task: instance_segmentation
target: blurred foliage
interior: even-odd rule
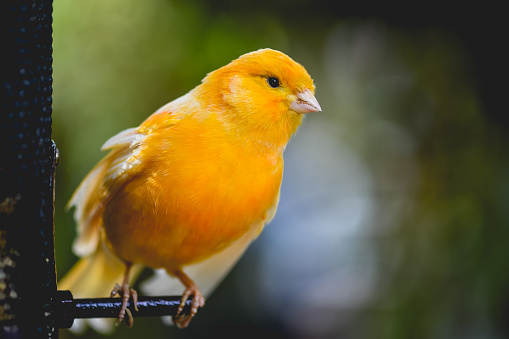
[[[60,150],[61,160],[58,168],[56,218],[56,252],[59,277],[77,260],[70,250],[75,231],[71,213],[65,212],[65,204],[81,180],[101,157],[100,147],[109,137],[126,128],[136,126],[160,106],[192,89],[208,73],[247,52],[266,47],[281,50],[305,66],[314,79],[323,113],[309,115],[288,148],[280,210],[272,225],[267,228],[185,331],[163,325],[159,319],[136,319],[133,330],[122,326],[111,337],[118,338],[240,337],[247,338],[499,338],[509,336],[506,316],[509,309],[507,257],[509,180],[506,125],[481,101],[477,59],[473,59],[471,46],[454,31],[431,22],[407,29],[375,16],[338,17],[332,1],[314,1],[311,7],[304,1],[261,1],[251,4],[235,1],[134,0],[114,1],[55,1],[54,6],[54,93],[53,136]],[[61,338],[73,338],[71,332],[62,329]],[[87,338],[103,337],[89,330]]]

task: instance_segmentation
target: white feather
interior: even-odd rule
[[[75,206],[74,214],[74,218],[77,222],[77,236],[73,244],[73,252],[80,257],[88,255],[95,251],[99,238],[98,232],[87,232],[90,228],[90,223],[93,216],[92,212],[85,215],[85,204],[89,197],[97,186],[96,184],[97,178],[102,170],[102,167],[97,166],[87,175],[73,195],[68,204],[68,208]]]
[[[86,204],[95,200],[90,198],[99,192],[129,171],[132,171],[140,162],[140,151],[139,147],[146,136],[138,132],[138,127],[124,130],[111,138],[102,146],[102,150],[112,149],[111,153],[92,170],[82,182],[72,197],[68,206],[75,206],[74,217],[78,224],[77,229],[78,234],[73,245],[73,250],[76,255],[81,256],[89,255],[94,252],[99,241],[99,230],[97,222],[99,222],[97,213],[101,213],[100,209],[105,198],[103,196],[101,201],[98,200],[92,209]]]
[[[136,128],[130,128],[120,132],[109,139],[105,142],[101,148],[101,150],[105,150],[120,146],[127,146],[131,144],[140,134],[138,131],[139,127],[134,127]]]

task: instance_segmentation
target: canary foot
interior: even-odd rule
[[[182,296],[180,304],[176,315],[173,320],[177,327],[182,328],[186,328],[189,324],[192,319],[197,313],[199,308],[205,306],[205,299],[195,284],[193,284],[185,290]],[[191,309],[189,315],[181,315],[187,300],[192,294],[193,297],[191,303]]]
[[[116,324],[118,327],[124,319],[127,312],[128,317],[126,321],[129,327],[132,327],[133,323],[133,317],[131,311],[127,307],[128,302],[132,295],[133,302],[135,311],[138,311],[137,303],[138,301],[138,296],[137,292],[126,283],[123,283],[122,286],[116,284],[110,295],[111,299],[112,298],[119,294],[122,298],[122,306],[118,316],[118,320]]]

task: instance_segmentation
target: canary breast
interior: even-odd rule
[[[283,171],[282,150],[261,151],[259,147],[246,147],[246,140],[223,124],[212,113],[205,120],[189,115],[175,125],[160,129],[147,136],[139,156],[143,162],[138,171],[116,190],[105,206],[103,217],[104,230],[112,250],[126,262],[141,263],[154,268],[165,268],[169,271],[207,258],[225,248],[265,218],[265,213],[276,204]]]

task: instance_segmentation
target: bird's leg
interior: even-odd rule
[[[180,328],[186,328],[198,310],[198,308],[203,307],[205,303],[205,299],[199,290],[198,286],[181,270],[179,269],[172,272],[174,276],[178,278],[184,285],[186,289],[183,294],[181,300],[176,316],[173,317],[173,322]],[[191,295],[193,296],[191,304],[191,310],[189,315],[185,316],[181,315],[184,307],[187,300]]]
[[[137,305],[138,299],[137,291],[129,286],[129,275],[132,265],[130,263],[126,265],[126,269],[124,277],[122,286],[116,284],[110,295],[111,299],[112,298],[119,294],[122,298],[122,306],[118,316],[117,327],[124,320],[126,312],[128,316],[127,323],[130,328],[133,324],[133,317],[130,310],[127,307],[128,301],[132,295],[135,310],[138,311]]]

